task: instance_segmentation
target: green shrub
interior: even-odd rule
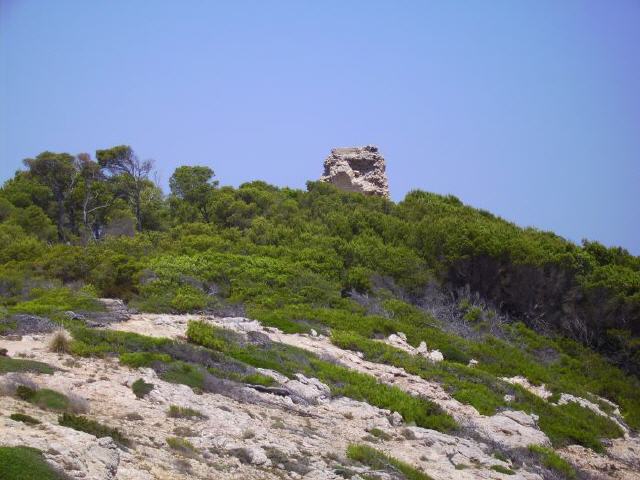
[[[366,465],[375,470],[382,470],[391,473],[399,470],[407,480],[431,480],[431,477],[416,469],[410,465],[397,459],[387,455],[380,451],[366,445],[358,444],[352,444],[348,446],[346,454],[348,458]]]
[[[561,406],[553,406],[541,400],[539,406],[536,410],[541,413],[538,423],[541,430],[545,432],[555,447],[561,447],[570,444],[579,444],[599,452],[603,452],[604,448],[600,440],[602,438],[613,438],[622,436],[623,432],[613,421],[575,403],[571,402]]]
[[[60,425],[93,435],[98,438],[106,437],[110,437],[117,443],[122,446],[127,447],[131,445],[130,440],[123,435],[117,428],[112,428],[90,419],[84,416],[79,416],[67,413],[65,413],[57,419]]]
[[[60,288],[40,289],[36,288],[32,289],[30,293],[31,299],[19,303],[9,308],[10,313],[24,313],[36,315],[51,315],[57,313],[68,311],[99,311],[105,309],[91,293],[85,290],[81,290],[75,291],[65,287]]]
[[[144,379],[138,379],[133,383],[131,387],[133,392],[137,398],[143,398],[149,393],[153,390],[154,386],[153,384],[144,382]]]
[[[207,296],[200,290],[194,287],[187,285],[178,289],[170,304],[172,308],[179,312],[183,313],[192,311],[201,310],[207,306]]]
[[[200,390],[204,387],[205,371],[200,367],[182,362],[174,362],[169,365],[167,370],[163,371],[160,376],[163,380],[172,383],[183,384],[195,389]]]
[[[556,452],[551,449],[538,445],[529,445],[528,450],[539,457],[540,463],[546,467],[556,471],[568,479],[572,480],[577,478],[577,473],[574,467],[565,460],[560,457]]]
[[[134,368],[148,367],[157,362],[168,363],[172,361],[171,355],[153,352],[132,352],[130,353],[122,353],[119,358],[121,364]]]
[[[40,421],[28,415],[19,413],[13,413],[15,414],[11,414],[9,418],[15,421],[23,422],[23,423],[31,425],[36,425],[41,423]]]
[[[44,388],[42,389],[34,390],[23,385],[18,385],[16,392],[16,396],[20,399],[36,405],[40,408],[59,412],[68,410],[72,408],[72,404],[67,396],[54,390]]]
[[[56,471],[48,464],[39,450],[33,448],[22,446],[10,447],[4,446],[0,446],[0,479],[5,480],[64,480],[65,476]]]
[[[45,363],[31,360],[21,359],[17,359],[8,357],[0,356],[0,374],[12,372],[24,372],[48,374],[54,374],[55,368]]]

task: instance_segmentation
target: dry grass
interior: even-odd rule
[[[54,334],[49,343],[49,351],[60,354],[69,354],[71,350],[70,351],[70,347],[71,339],[64,330],[57,330]]]

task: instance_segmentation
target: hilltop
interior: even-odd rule
[[[96,151],[96,158],[46,152],[33,159],[0,189],[0,345],[8,356],[0,358],[0,389],[5,396],[0,413],[0,464],[33,465],[74,478],[285,478],[640,478],[637,454],[640,413],[640,258],[590,240],[577,245],[552,233],[519,226],[462,203],[458,198],[415,190],[397,204],[386,198],[386,177],[379,196],[342,191],[328,182],[308,182],[306,192],[252,181],[237,188],[219,186],[210,167],[179,167],[170,179],[171,194],[165,195],[149,178],[153,164],[139,160],[128,146]]]

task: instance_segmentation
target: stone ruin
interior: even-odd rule
[[[369,145],[362,147],[354,147],[334,148],[324,162],[324,174],[319,180],[332,183],[344,191],[363,193],[369,195],[376,195],[389,198],[389,190],[384,157],[380,154],[377,147]]]

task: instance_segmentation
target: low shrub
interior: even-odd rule
[[[165,381],[172,383],[183,384],[197,390],[202,390],[204,386],[204,382],[206,377],[206,373],[203,368],[182,362],[173,362],[164,369],[160,375],[160,378]]]
[[[13,413],[15,414],[11,414],[9,418],[15,421],[18,421],[27,424],[32,425],[36,425],[41,423],[40,421],[28,415],[20,413]]]
[[[66,311],[100,311],[105,309],[97,300],[94,293],[86,289],[75,290],[65,287],[55,287],[53,288],[35,288],[30,291],[28,300],[17,303],[9,308],[9,313],[24,313],[28,314],[49,316]]]
[[[528,450],[532,453],[538,455],[539,461],[542,465],[559,473],[567,479],[572,480],[577,478],[577,473],[574,467],[565,460],[559,456],[556,452],[549,448],[538,445],[529,445]]]
[[[131,387],[133,392],[137,398],[143,398],[154,389],[154,385],[150,383],[146,383],[143,379],[139,379],[132,383]]]
[[[31,360],[21,359],[16,359],[8,357],[0,356],[0,374],[12,372],[24,372],[48,374],[54,374],[55,368],[45,363]]]
[[[166,354],[153,352],[127,352],[120,355],[120,364],[134,368],[149,367],[158,362],[171,362],[171,356]]]
[[[117,443],[122,446],[127,447],[131,445],[131,441],[127,438],[116,428],[112,428],[90,419],[84,416],[79,416],[67,413],[65,413],[59,417],[58,421],[60,425],[93,435],[98,438],[106,437],[110,437]]]
[[[0,480],[65,480],[65,476],[55,470],[48,464],[39,450],[33,448],[22,446],[9,447],[5,446],[0,446]]]
[[[369,446],[361,444],[352,444],[348,446],[346,454],[348,458],[366,465],[375,470],[382,470],[392,474],[396,471],[400,471],[407,480],[433,480],[430,476],[416,469],[410,465]]]
[[[71,404],[67,396],[59,392],[47,388],[34,390],[25,386],[21,385],[17,387],[16,396],[20,399],[26,401],[44,409],[61,412],[69,410],[71,408]]]

